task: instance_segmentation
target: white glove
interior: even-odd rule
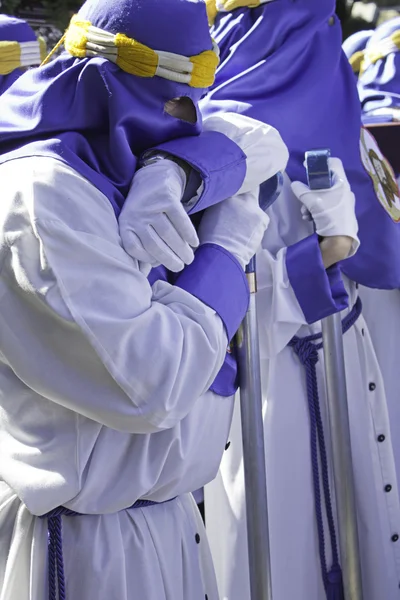
[[[203,130],[221,132],[238,145],[246,155],[246,175],[238,194],[250,191],[280,171],[285,170],[289,157],[289,152],[278,131],[271,126],[239,113],[231,113],[227,112],[210,116],[203,122]]]
[[[249,192],[241,194],[237,194],[226,200],[207,209],[202,218],[198,231],[201,244],[212,243],[223,247],[236,257],[244,268],[256,253],[269,223],[269,218],[265,212],[260,209],[258,199],[259,193],[258,188],[256,192]]]
[[[295,180],[291,185],[293,192],[303,205],[302,210],[304,217],[304,210],[309,211],[314,222],[317,234],[323,237],[340,236],[348,236],[353,240],[349,256],[354,255],[360,244],[358,236],[358,225],[355,213],[355,197],[350,187],[341,160],[337,158],[329,158],[328,163],[333,176],[333,185],[330,189],[312,190],[306,185]]]
[[[140,262],[152,265],[162,264],[168,269],[175,272],[182,270],[185,264],[190,264],[194,258],[193,248],[197,247],[199,243],[196,231],[191,222],[181,202],[186,183],[186,177],[183,169],[171,160],[163,159],[142,168],[134,175],[131,187],[119,217],[119,227],[122,244],[126,252]]]

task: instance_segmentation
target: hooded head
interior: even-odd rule
[[[400,173],[400,159],[398,150],[400,138],[400,16],[383,23],[378,27],[370,38],[364,52],[364,57],[358,82],[358,88],[362,109],[362,121],[375,137],[383,153],[391,164],[396,174]]]
[[[355,136],[355,152],[359,151],[360,108],[353,76],[348,62],[341,49],[342,35],[340,23],[335,14],[335,0],[271,0],[255,8],[238,8],[229,13],[219,12],[212,33],[220,48],[221,63],[217,71],[215,84],[205,99],[200,102],[204,116],[220,111],[237,111],[270,124],[277,128],[290,151],[290,157],[287,169],[290,178],[307,182],[303,163],[305,150],[330,146],[332,155],[342,157],[349,145],[346,137],[350,127]],[[337,124],[342,118],[346,115],[346,129],[338,130]],[[352,105],[350,113],[345,103]]]
[[[364,53],[364,57],[359,78],[359,91],[363,113],[363,122],[369,123],[369,117],[380,116],[389,122],[393,120],[400,105],[400,16],[384,23],[375,30],[367,43]]]
[[[34,32],[27,22],[4,14],[0,14],[0,95],[17,80],[26,68],[39,65],[45,57],[46,50],[45,41],[41,38],[37,39]]]
[[[106,194],[118,214],[123,203],[136,167],[136,160],[141,152],[165,141],[181,136],[198,134],[201,129],[201,120],[197,111],[197,103],[213,80],[218,60],[216,48],[209,34],[204,0],[88,0],[72,20],[64,38],[66,52],[40,69],[25,73],[5,98],[0,98],[0,162],[19,156],[42,155],[53,156],[69,164]],[[178,97],[192,103],[197,116],[188,123],[165,112],[165,105]]]
[[[218,13],[222,13],[231,12],[238,8],[255,8],[261,5],[274,0],[205,0],[207,7],[207,12],[209,20],[210,25],[213,25],[218,14]]]
[[[364,59],[364,51],[369,40],[373,34],[373,30],[363,30],[355,33],[346,39],[343,43],[342,47],[345,54],[350,63],[350,64],[357,79],[359,74],[361,65]]]

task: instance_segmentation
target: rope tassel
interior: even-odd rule
[[[327,595],[327,600],[345,600],[344,593],[342,573],[340,566],[338,564],[334,564],[328,574]]]
[[[343,578],[339,560],[338,546],[329,480],[329,470],[324,431],[319,396],[316,366],[319,360],[318,352],[322,347],[322,332],[302,338],[294,336],[289,344],[297,355],[306,371],[307,396],[310,420],[310,439],[315,509],[317,525],[319,550],[321,567],[321,574],[325,589],[327,600],[344,600]],[[362,308],[361,300],[358,298],[352,310],[345,318],[342,323],[342,330],[345,334],[360,316]],[[323,496],[328,525],[333,566],[328,571],[326,556],[322,501]],[[321,493],[321,480],[323,493]]]

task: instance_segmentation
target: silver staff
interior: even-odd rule
[[[266,472],[262,407],[262,399],[259,342],[256,303],[256,261],[254,257],[246,268],[250,291],[250,299],[248,311],[236,337],[237,354],[239,368],[242,434],[246,499],[246,510],[251,600],[272,600],[271,571],[269,537]],[[260,191],[260,205],[265,211],[279,196],[283,177],[279,174],[263,184]]]
[[[333,463],[341,561],[345,598],[347,600],[362,600],[363,596],[361,575],[360,558],[354,485],[348,405],[344,356],[341,317],[339,312],[322,320],[322,329],[325,372],[330,428],[331,434]],[[326,189],[332,186],[328,163],[329,150],[317,150],[306,153],[306,161],[309,184],[310,189]]]

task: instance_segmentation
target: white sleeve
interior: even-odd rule
[[[281,194],[273,205],[266,211],[270,218],[270,224],[264,236],[261,247],[256,257],[257,275],[257,311],[259,326],[260,352],[262,358],[269,359],[277,355],[306,322],[305,317],[290,282],[286,266],[287,246],[296,239],[293,235],[293,230],[298,230],[300,235],[305,234],[304,230],[307,226],[302,219],[298,204],[290,188],[290,181],[285,173],[283,186]]]
[[[272,126],[240,113],[225,112],[209,116],[203,121],[203,131],[217,131],[223,134],[239,146],[246,156],[246,175],[237,194],[245,193],[253,190],[262,183],[278,173],[285,170],[289,157],[289,152],[278,131]]]
[[[17,165],[9,163],[1,167],[3,232],[8,250],[3,263],[0,310],[1,327],[0,338],[4,358],[18,377],[30,388],[48,399],[111,428],[132,433],[147,433],[173,427],[188,414],[195,401],[207,390],[220,369],[226,353],[227,338],[221,318],[210,308],[182,289],[160,281],[151,288],[147,280],[139,271],[136,263],[121,247],[117,222],[109,202],[97,189],[66,165],[51,159],[40,158],[12,161],[24,170],[24,180],[17,180]]]
[[[264,248],[257,253],[257,311],[259,326],[260,350],[261,358],[272,358],[278,354],[298,331],[300,327],[307,324],[302,310],[290,283],[286,267],[286,258],[287,248],[281,248],[276,254]]]
[[[80,434],[79,439],[84,440],[85,448],[79,455],[84,459],[79,463],[77,477],[81,483],[79,491],[72,496],[68,502],[63,501],[66,506],[79,512],[116,512],[129,505],[137,498],[145,498],[160,502],[184,493],[190,492],[206,484],[216,476],[228,437],[233,408],[233,398],[222,398],[208,391],[193,407],[189,414],[173,428],[159,432],[155,435],[132,435],[119,432],[103,427],[97,430],[94,421],[81,420]],[[47,500],[39,497],[39,506],[34,506],[39,513],[47,511]],[[25,480],[23,486],[24,498],[29,500],[32,507],[32,495],[27,497]],[[97,435],[88,433],[88,429],[98,431]]]

